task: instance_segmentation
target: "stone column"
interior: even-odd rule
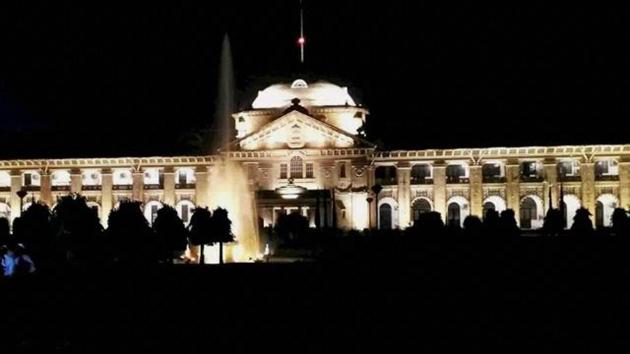
[[[410,226],[411,217],[410,216],[411,202],[410,197],[411,195],[410,184],[411,166],[407,163],[400,163],[397,168],[398,200],[399,223],[400,229]]]
[[[473,165],[469,167],[470,173],[470,177],[469,181],[470,185],[470,200],[471,214],[480,218],[483,218],[483,190],[482,186],[483,184],[482,169],[482,165]]]
[[[433,197],[434,211],[435,211],[441,214],[443,221],[446,222],[447,213],[446,212],[446,167],[445,162],[441,161],[435,163],[433,167],[433,178],[434,186],[433,184],[434,191],[433,189],[434,199]]]
[[[73,169],[70,171],[71,175],[71,184],[70,189],[71,193],[75,193],[80,194],[82,190],[82,179],[81,170],[79,169]]]
[[[620,207],[627,209],[625,210],[630,210],[630,161],[621,161],[619,164],[619,180],[620,186],[619,190],[620,198]]]
[[[595,182],[595,174],[594,163],[589,162],[587,163],[581,163],[580,167],[582,200],[582,206],[590,211],[593,216],[595,215]]]
[[[518,161],[508,161],[506,168],[506,200],[507,208],[514,210],[514,215],[518,224],[520,221],[520,167]]]
[[[22,188],[22,175],[20,170],[11,170],[11,179],[10,200],[11,214],[12,220],[21,215],[20,206],[20,199],[16,193]]]
[[[144,175],[142,171],[133,171],[133,181],[132,198],[135,202],[136,201],[144,202],[143,193],[143,181]]]
[[[111,169],[104,169],[101,173],[102,182],[101,189],[101,224],[105,227],[107,224],[107,220],[111,211],[113,207],[113,197],[112,193],[113,187],[113,177]]]
[[[41,176],[40,187],[40,196],[41,200],[51,207],[54,203],[52,199],[51,182],[51,174],[47,171],[41,171],[40,178]]]
[[[209,202],[208,195],[208,182],[210,170],[211,166],[198,166],[195,171],[196,182],[195,187],[195,197],[196,205],[200,207],[207,207]]]
[[[545,181],[548,183],[547,195],[545,195],[545,212],[550,208],[558,208],[559,189],[557,177],[557,167],[555,159],[550,159],[545,161],[544,166]],[[549,190],[551,190],[552,207],[550,206],[548,201],[549,197]]]
[[[176,196],[175,191],[175,173],[173,168],[169,166],[170,167],[165,167],[163,174],[163,180],[164,196],[163,198],[164,204],[175,207]]]

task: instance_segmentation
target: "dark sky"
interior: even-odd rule
[[[192,153],[188,136],[212,125],[221,39],[226,30],[231,36],[240,106],[247,106],[255,91],[276,80],[290,81],[297,76],[328,79],[349,86],[356,99],[371,109],[369,139],[382,142],[387,149],[551,144],[630,143],[629,116],[629,18],[625,9],[566,6],[552,8],[527,1],[526,6],[490,8],[477,5],[455,6],[407,1],[306,1],[307,67],[299,67],[296,40],[298,28],[297,1],[231,1],[222,6],[214,2],[163,5],[157,1],[146,7],[128,2],[122,7],[23,3],[0,6],[0,158],[17,157],[162,155]]]

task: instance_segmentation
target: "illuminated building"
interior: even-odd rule
[[[445,221],[461,224],[467,215],[483,216],[486,209],[513,209],[521,228],[539,228],[550,201],[557,207],[562,185],[569,227],[576,209],[583,205],[591,211],[597,224],[608,226],[614,207],[630,208],[630,145],[531,147],[393,151],[377,151],[374,145],[360,135],[360,128],[368,117],[368,110],[355,102],[346,89],[327,82],[307,83],[301,79],[289,84],[273,85],[259,92],[250,109],[233,115],[237,134],[227,154],[210,156],[123,158],[98,158],[0,161],[0,216],[19,216],[20,200],[15,193],[23,187],[28,191],[24,207],[34,199],[53,207],[58,197],[74,192],[86,196],[91,205],[99,208],[101,219],[106,220],[108,213],[120,200],[129,199],[143,201],[147,219],[151,220],[163,204],[174,205],[186,223],[194,207],[209,205],[209,197],[218,186],[209,184],[212,172],[225,157],[240,164],[247,174],[251,189],[255,191],[258,215],[264,225],[272,225],[280,213],[299,212],[308,217],[312,226],[334,225],[347,229],[363,229],[369,227],[393,228],[410,226],[419,214],[431,210],[441,213]],[[371,187],[376,184],[384,186],[379,195],[368,203]]]

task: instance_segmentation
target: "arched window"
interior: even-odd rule
[[[303,159],[298,156],[294,156],[290,161],[290,178],[303,178]]]
[[[380,229],[384,229],[387,230],[392,229],[392,208],[390,204],[384,203],[379,207],[379,219]]]
[[[448,225],[451,226],[457,227],[461,227],[461,208],[459,204],[455,202],[453,202],[448,205],[447,213],[448,219]]]

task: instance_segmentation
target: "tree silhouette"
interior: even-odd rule
[[[55,257],[55,246],[51,223],[51,214],[49,209],[45,204],[33,203],[24,211],[20,217],[14,219],[14,229],[13,231],[16,242],[21,243],[25,246],[27,252],[31,254],[34,261],[39,268],[45,268],[51,265]]]
[[[108,218],[108,223],[107,236],[110,243],[116,259],[121,262],[126,263],[144,263],[156,261],[156,246],[154,234],[142,212],[140,202],[132,201],[122,201],[117,209],[112,210]]]
[[[212,243],[211,233],[213,232],[212,215],[208,208],[197,207],[195,208],[191,217],[189,226],[190,230],[189,236],[191,244],[200,247],[200,255],[199,264],[205,264],[204,246],[213,244]]]
[[[52,226],[56,239],[64,252],[66,261],[76,261],[83,262],[95,259],[92,252],[95,248],[95,243],[100,236],[103,230],[98,215],[97,210],[88,206],[85,197],[77,195],[63,196],[57,204],[52,213]]]
[[[433,237],[437,238],[443,235],[445,230],[445,226],[440,213],[439,212],[431,211],[432,212],[423,213],[419,215],[417,220],[415,220],[411,230],[412,233],[418,236],[429,237]]]
[[[159,257],[161,261],[168,262],[172,262],[175,255],[185,251],[188,237],[188,232],[183,222],[179,217],[176,210],[172,206],[165,205],[157,212],[157,216],[153,224],[153,229],[157,238],[157,241],[159,249]]]
[[[482,231],[482,226],[483,226],[482,222],[479,217],[472,215],[468,215],[464,220],[464,233],[466,237],[471,238],[477,238],[481,235]]]
[[[517,224],[514,211],[511,209],[507,209],[502,211],[500,216],[499,223],[500,232],[503,237],[514,237],[519,236],[520,230]]]
[[[212,220],[211,225],[212,229],[211,236],[211,243],[219,242],[219,261],[221,265],[223,262],[223,243],[235,242],[234,236],[231,229],[231,225],[232,223],[228,216],[228,212],[226,209],[220,208],[215,209],[212,215]]]
[[[543,228],[544,233],[549,236],[556,236],[560,234],[564,228],[564,220],[563,213],[558,209],[550,209],[547,213],[544,219]]]
[[[584,208],[579,208],[576,213],[573,219],[574,220],[573,224],[571,228],[571,232],[579,236],[591,236],[593,233],[593,226],[592,222],[590,218],[591,214],[588,209]]]
[[[10,237],[10,226],[9,221],[5,218],[0,218],[0,248],[7,245],[8,242]]]
[[[500,232],[500,219],[499,214],[495,209],[491,209],[486,211],[483,222],[484,229],[486,233],[489,237],[497,237]]]
[[[630,220],[627,213],[625,209],[621,208],[617,208],[613,211],[612,218],[612,230],[616,236],[630,236]]]

